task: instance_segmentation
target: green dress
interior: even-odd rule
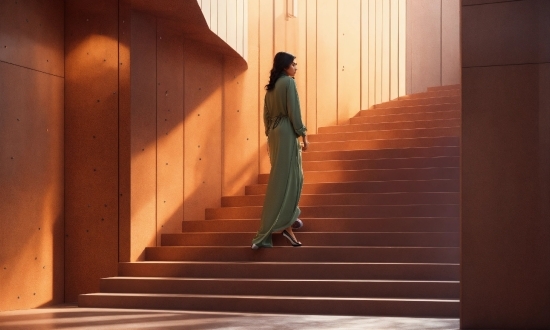
[[[264,100],[264,120],[265,132],[268,138],[269,153],[271,168],[265,199],[262,212],[260,228],[252,242],[260,247],[272,247],[272,233],[282,230],[292,225],[296,220],[300,213],[298,205],[303,183],[303,176],[301,156],[301,148],[298,140],[298,136],[305,136],[306,128],[302,121],[300,106],[295,80],[284,73],[276,82],[274,89],[267,91]]]

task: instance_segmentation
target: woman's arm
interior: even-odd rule
[[[288,78],[289,81],[287,89],[287,105],[288,115],[291,122],[293,126],[294,130],[298,136],[302,136],[304,140],[304,145],[306,140],[307,142],[306,133],[307,129],[303,123],[301,115],[301,111],[299,99],[296,84],[293,78]]]

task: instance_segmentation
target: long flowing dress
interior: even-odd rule
[[[264,100],[264,120],[265,132],[268,137],[269,154],[271,165],[270,174],[262,212],[260,228],[252,242],[260,247],[272,247],[272,233],[282,230],[292,225],[301,213],[298,205],[303,184],[303,176],[301,154],[301,148],[297,137],[305,135],[307,130],[302,121],[300,106],[295,80],[284,73],[276,82],[274,89],[267,91]]]

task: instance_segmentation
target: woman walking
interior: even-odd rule
[[[275,55],[270,75],[269,83],[265,86],[266,92],[264,100],[264,119],[265,133],[268,138],[269,153],[271,168],[262,214],[260,228],[252,242],[252,249],[257,249],[261,247],[272,247],[272,233],[282,231],[282,235],[288,239],[293,246],[302,246],[293,234],[292,227],[301,227],[302,223],[298,218],[300,211],[298,204],[300,198],[303,182],[303,176],[301,160],[301,150],[307,150],[309,143],[306,134],[306,128],[302,121],[299,100],[294,76],[297,70],[297,65],[294,61],[294,56],[284,52],[280,52]],[[301,149],[298,139],[301,135],[303,146]]]

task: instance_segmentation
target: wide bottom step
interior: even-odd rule
[[[163,294],[114,294],[97,293],[95,294],[79,295],[79,307],[117,308],[157,309],[180,310],[237,312],[268,313],[303,314],[383,316],[434,317],[451,317],[455,318],[459,316],[459,300],[421,299],[382,299],[360,298],[308,297],[272,296],[249,296],[215,295]]]

